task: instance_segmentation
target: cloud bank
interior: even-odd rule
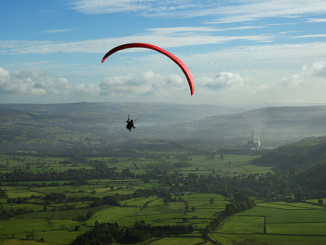
[[[75,85],[71,83],[65,78],[57,78],[48,73],[38,70],[16,71],[10,71],[0,67],[0,93],[2,96],[9,95],[13,95],[38,98],[44,96],[54,96],[57,98],[74,98],[80,101],[143,101],[156,101],[156,98],[170,96],[173,92],[178,90],[185,94],[189,97],[189,89],[184,78],[176,74],[168,75],[164,75],[150,71],[144,72],[138,75],[132,74],[108,77],[96,83]],[[207,103],[214,97],[214,103],[250,103],[258,100],[264,103],[277,103],[281,102],[300,103],[322,103],[326,89],[326,60],[322,59],[309,64],[304,65],[298,73],[292,75],[270,84],[263,83],[253,83],[253,78],[236,73],[230,72],[220,72],[214,76],[201,77],[196,82],[196,89],[193,97]]]
[[[300,73],[292,75],[292,76],[284,78],[282,83],[284,87],[296,89],[308,89],[310,88],[323,89],[323,92],[326,92],[326,60],[320,60],[311,64],[307,64],[303,66]]]
[[[0,94],[13,94],[28,95],[32,95],[39,96],[37,95],[56,94],[66,94],[70,90],[71,86],[68,81],[64,78],[55,78],[49,74],[45,72],[39,70],[21,71],[15,71],[11,72],[0,67]]]
[[[173,74],[165,76],[161,74],[157,74],[151,71],[145,72],[137,76],[132,74],[128,74],[124,76],[117,76],[109,77],[97,83],[87,84],[79,84],[75,85],[71,83],[65,78],[57,78],[48,73],[40,70],[10,71],[0,67],[0,94],[3,95],[32,96],[35,98],[39,96],[55,96],[58,98],[79,98],[79,100],[95,100],[102,98],[104,98],[123,101],[125,99],[147,97],[154,99],[157,97],[168,96],[172,89],[186,88],[187,82],[178,75]]]

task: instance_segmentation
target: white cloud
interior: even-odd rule
[[[324,63],[313,62],[326,57],[326,43],[318,43],[259,45],[238,47],[193,55],[178,55],[191,71],[195,82],[195,97],[205,99],[203,95],[209,93],[213,95],[219,93],[214,102],[218,104],[221,95],[233,91],[232,95],[226,96],[224,101],[238,93],[237,99],[246,102],[243,93],[254,94],[263,94],[264,101],[274,100],[283,94],[279,101],[286,101],[291,97],[283,95],[288,91],[293,96],[292,100],[299,99],[285,85],[286,81],[295,86],[295,74],[303,81],[303,72],[295,72],[305,63],[315,65],[306,65],[305,75],[314,68],[315,73],[323,74],[324,69],[317,67],[323,67]],[[185,79],[180,69],[169,60],[154,53],[151,55],[142,56],[135,61],[130,59],[123,65],[111,63],[109,66],[100,64],[89,67],[83,71],[84,76],[89,76],[88,83],[84,79],[84,84],[76,86],[68,81],[62,81],[47,73],[33,70],[23,72],[0,69],[0,89],[2,93],[60,95],[64,96],[65,93],[81,98],[80,100],[90,99],[96,96],[113,100],[113,95],[119,101],[125,96],[136,97],[155,96],[155,92],[162,91],[167,94],[167,90],[163,90],[173,85],[187,86]],[[101,82],[92,81],[96,73]],[[288,78],[283,80],[283,86],[277,86],[284,76]],[[314,82],[322,82],[321,78],[314,77]],[[62,73],[61,77],[68,77],[70,73]],[[188,88],[182,89],[188,94]],[[127,71],[131,74],[122,76]],[[111,79],[103,79],[109,75]],[[167,70],[161,71],[162,67]],[[233,71],[231,73],[222,71]]]
[[[274,104],[284,104],[293,103],[297,104],[304,103],[325,103],[326,81],[326,60],[322,59],[302,66],[300,71],[284,78],[280,79],[275,78],[270,79],[267,74],[265,79],[261,76],[257,83],[256,77],[249,77],[241,74],[229,72],[221,72],[216,76],[208,77],[204,77],[197,79],[196,84],[197,92],[196,96],[200,96],[202,101],[208,101],[205,103],[241,103]]]
[[[285,87],[300,89],[308,89],[317,88],[323,90],[323,92],[326,92],[326,60],[320,60],[311,64],[307,64],[303,66],[300,73],[296,74],[293,75],[289,77],[284,77],[282,85]]]
[[[290,38],[325,38],[326,36],[326,34],[315,34],[311,35],[308,35],[294,36]]]
[[[216,92],[217,90],[235,88],[235,89],[242,88],[244,87],[245,83],[245,81],[250,79],[246,77],[242,77],[241,75],[229,72],[220,72],[219,74],[212,78],[213,77],[207,77],[200,79],[199,84],[199,86],[208,90],[211,92]]]
[[[8,71],[0,66],[0,95],[18,95],[22,97],[27,96],[34,96],[34,100],[38,96],[52,96],[52,98],[64,98],[65,101],[70,98],[76,98],[80,101],[86,99],[92,101],[101,98],[117,100],[117,101],[130,100],[130,98],[144,99],[145,98],[155,100],[156,96],[168,96],[171,90],[185,87],[186,81],[177,74],[164,75],[158,74],[151,71],[144,72],[139,75],[130,74],[122,76],[117,76],[109,77],[98,83],[72,85],[66,78],[55,78],[50,74],[39,70],[17,71]]]
[[[312,65],[304,65],[302,69],[302,73],[307,74],[310,76],[315,77],[322,78],[326,79],[326,60],[315,61]],[[326,81],[324,81],[325,83],[326,85]]]
[[[220,8],[213,8],[205,13],[213,15],[214,13],[219,16],[217,20],[221,23],[227,23],[249,21],[266,18],[293,18],[307,15],[308,14],[319,14],[326,13],[326,2],[322,0],[307,1],[301,0],[281,0],[283,1],[274,0],[270,1],[266,0],[260,0],[256,1],[237,1],[237,4],[227,6]]]
[[[153,71],[143,72],[140,76],[138,76],[131,74],[124,76],[119,76],[111,77],[107,78],[99,84],[101,91],[100,93],[103,95],[107,95],[134,96],[143,95],[150,96],[154,98],[157,94],[168,93],[169,88],[172,83],[175,88],[177,88],[185,82],[180,76],[173,74],[166,76],[152,72]]]
[[[169,86],[179,86],[184,83],[184,79],[182,79],[179,75],[173,74],[169,75],[166,78],[166,84]]]
[[[0,67],[0,93],[5,94],[11,94],[34,95],[59,94],[63,94],[67,92],[71,87],[67,79],[63,78],[55,78],[49,74],[39,70],[19,71],[15,71],[11,72]]]
[[[311,18],[306,22],[311,23],[322,23],[326,22],[326,19],[318,18]]]
[[[222,36],[214,35],[212,28],[199,27],[180,27],[178,28],[156,28],[150,29],[148,34],[128,36],[127,37],[99,39],[81,41],[69,42],[36,41],[0,41],[0,54],[45,54],[62,52],[63,53],[73,53],[77,52],[90,53],[103,53],[108,51],[106,47],[112,47],[122,44],[120,43],[137,42],[141,42],[154,43],[162,48],[175,47],[180,47],[196,45],[201,45],[223,43],[237,40],[259,42],[266,42],[271,41],[273,37],[269,35],[258,35],[236,36]]]
[[[70,90],[70,92],[71,95],[74,95],[78,97],[80,96],[80,98],[85,97],[89,99],[90,99],[95,96],[99,95],[101,91],[99,84],[79,84],[74,87],[71,87],[74,89]]]
[[[222,23],[240,22],[273,17],[286,17],[290,18],[312,14],[321,14],[326,13],[326,2],[323,0],[314,0],[310,1],[300,0],[266,0],[248,1],[236,0],[224,2],[218,0],[204,1],[187,0],[189,1],[179,0],[153,1],[151,0],[99,0],[95,1],[91,0],[77,0],[72,3],[72,8],[80,12],[87,14],[102,14],[122,12],[132,13],[136,12],[141,15],[152,15],[170,17],[185,17],[208,16],[217,17],[216,21]]]
[[[43,32],[46,33],[53,34],[58,33],[70,32],[73,30],[71,29],[55,29],[53,30],[47,30]]]
[[[133,12],[138,12],[144,15],[151,14],[165,13],[192,8],[199,7],[202,5],[197,3],[193,0],[188,1],[180,0],[167,0],[163,1],[143,0],[99,0],[95,1],[89,0],[77,0],[72,3],[72,8],[76,10],[85,14],[106,14],[110,13]]]
[[[57,101],[138,101],[155,101],[159,98],[165,98],[174,94],[169,100],[175,100],[183,94],[182,100],[189,100],[189,104],[197,100],[201,103],[275,103],[320,103],[325,102],[324,97],[326,89],[326,60],[322,59],[303,66],[300,71],[279,81],[268,82],[262,79],[259,83],[255,82],[254,77],[250,77],[239,73],[231,72],[220,72],[214,76],[199,77],[195,79],[195,94],[190,99],[188,87],[187,83],[184,77],[176,74],[164,75],[150,71],[120,76],[116,76],[108,77],[97,83],[74,85],[64,78],[55,78],[50,74],[39,70],[19,71],[10,71],[0,67],[0,93],[3,98],[8,95],[22,99],[25,98],[25,103],[31,98],[36,99],[42,97],[42,101],[46,98],[53,99],[52,102]]]
[[[283,76],[289,75],[300,67],[305,63],[314,61],[326,57],[326,42],[311,42],[313,43],[291,44],[274,44],[262,45],[242,46],[205,53],[191,55],[183,59],[184,63],[187,64],[188,68],[195,71],[195,72],[200,71],[203,73],[211,73],[218,68],[220,71],[231,70],[237,73],[241,70],[249,72],[255,72],[249,76],[254,77],[259,72],[272,72],[277,77],[280,73]]]
[[[312,63],[304,65],[299,72],[283,78],[278,83],[276,80],[274,84],[269,84],[267,88],[261,91],[261,97],[265,102],[270,103],[325,103],[326,81],[326,60],[320,60]]]
[[[159,28],[155,28],[147,29],[155,34],[164,35],[169,35],[174,34],[178,35],[183,34],[192,34],[202,32],[220,32],[224,31],[243,30],[256,29],[263,28],[263,26],[240,26],[232,27],[220,28],[208,27],[205,26],[201,27],[177,27]]]
[[[0,84],[1,84],[8,80],[10,76],[9,73],[10,72],[4,69],[5,68],[0,67]]]

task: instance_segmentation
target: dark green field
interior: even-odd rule
[[[77,185],[69,180],[44,181],[40,180],[30,181],[24,180],[16,182],[2,182],[1,189],[7,194],[0,199],[1,205],[1,212],[10,213],[9,217],[1,219],[0,223],[3,228],[0,232],[0,237],[3,244],[24,244],[25,240],[43,241],[58,244],[69,244],[79,235],[90,229],[97,222],[117,222],[122,226],[133,226],[135,222],[141,220],[153,225],[192,224],[196,230],[204,228],[217,213],[223,210],[229,201],[221,195],[212,193],[202,194],[183,193],[176,196],[176,201],[167,202],[155,195],[146,197],[141,197],[120,201],[120,206],[101,205],[97,207],[90,207],[92,201],[88,200],[79,201],[78,198],[100,198],[117,194],[122,195],[132,194],[137,190],[155,187],[166,186],[153,178],[148,184],[139,179],[132,178],[130,179],[89,179],[86,183]],[[86,169],[95,169],[89,163],[72,163],[66,158],[19,156],[7,156],[0,156],[0,163],[2,167],[3,173],[12,173],[18,169],[27,171],[31,175],[43,172],[61,172]],[[250,168],[249,160],[256,157],[225,156],[224,160],[217,158],[215,160],[200,155],[187,159],[186,167],[177,168],[166,173],[171,174],[177,170],[182,174],[187,176],[192,173],[208,175],[215,171],[226,166],[227,171],[219,174],[234,175],[240,171],[244,173],[249,172],[246,167]],[[119,163],[114,163],[110,157],[98,158],[88,159],[88,162],[100,161],[113,168],[119,173],[128,168],[130,172],[136,174],[146,172],[150,165],[158,161],[142,158],[133,162],[127,158],[119,158]],[[48,202],[43,199],[52,193],[64,193],[66,200],[60,200]],[[168,162],[178,161],[180,154],[170,152],[164,153],[160,157],[170,156]],[[264,167],[249,171],[266,171]],[[201,240],[200,235],[195,233],[196,241]],[[86,220],[80,221],[78,217],[85,217],[89,215]]]
[[[132,227],[139,221],[155,226],[182,225],[193,225],[194,231],[191,236],[177,235],[168,238],[160,237],[151,240],[150,244],[191,244],[204,243],[209,244],[215,241],[225,244],[252,239],[270,244],[294,244],[299,240],[306,244],[322,244],[326,242],[326,213],[324,208],[316,205],[318,199],[304,203],[268,202],[256,201],[256,207],[229,217],[213,231],[208,234],[209,240],[203,239],[202,232],[233,200],[230,196],[211,192],[210,187],[200,193],[192,186],[193,190],[186,191],[186,184],[179,178],[196,180],[198,189],[202,185],[200,179],[219,178],[227,183],[237,176],[247,176],[273,173],[269,167],[258,167],[249,163],[258,156],[251,155],[228,155],[211,157],[206,155],[175,152],[170,151],[154,155],[147,153],[136,159],[125,157],[103,157],[89,158],[85,161],[73,161],[69,158],[49,157],[15,156],[4,155],[0,157],[0,164],[2,173],[26,172],[21,181],[1,181],[1,189],[5,194],[0,199],[3,216],[0,221],[1,229],[0,234],[1,244],[33,244],[38,241],[44,244],[68,244],[74,241],[76,237],[91,229],[97,223],[116,222],[122,227]],[[23,178],[36,178],[38,173],[56,173],[59,178],[66,178],[59,173],[73,173],[96,170],[96,164],[104,164],[108,168],[112,168],[117,175],[111,178],[88,179],[83,181],[71,179],[51,180],[28,180]],[[137,197],[130,196],[135,193],[153,188],[170,189],[169,198],[153,194],[143,194]],[[109,196],[117,196],[118,206],[103,203],[95,204],[95,200],[101,200]],[[145,180],[141,178],[145,173],[153,177]],[[62,195],[49,200],[53,193]],[[160,169],[159,175],[153,174]]]

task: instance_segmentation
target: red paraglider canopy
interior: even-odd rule
[[[172,54],[165,50],[161,48],[151,44],[143,43],[128,43],[126,44],[120,45],[112,49],[107,53],[106,53],[102,59],[102,63],[112,54],[116,52],[124,49],[133,48],[145,48],[154,50],[165,55],[175,62],[181,69],[185,75],[187,79],[190,88],[191,94],[192,96],[194,92],[194,82],[192,76],[190,72],[183,62],[178,58]]]

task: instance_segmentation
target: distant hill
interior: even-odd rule
[[[203,138],[207,141],[215,141],[242,145],[246,143],[251,136],[251,132],[254,131],[255,136],[263,145],[272,146],[277,146],[288,143],[294,142],[306,137],[326,135],[326,106],[305,106],[303,107],[273,107],[258,109],[230,115],[220,115],[208,117],[204,119],[194,121],[185,125],[181,125],[176,130],[182,133],[184,137],[189,139],[195,136],[199,139]]]
[[[175,124],[181,124],[189,122],[195,119],[202,119],[212,115],[232,113],[243,111],[242,108],[205,105],[182,105],[158,103],[70,103],[66,104],[0,104],[0,151],[39,152],[48,152],[65,151],[70,152],[74,149],[94,151],[99,148],[111,149],[113,146],[128,145],[133,142],[133,147],[146,147],[140,146],[140,142],[155,140],[167,140],[170,138],[176,139],[175,135],[168,134],[169,130],[166,130],[167,133],[157,134],[159,128],[173,128]],[[137,120],[136,125],[137,129],[130,133],[125,129],[125,125],[128,115],[132,118]]]
[[[183,123],[205,118],[209,116],[222,115],[241,112],[245,110],[241,107],[209,105],[185,105],[162,103],[91,103],[81,102],[79,103],[51,104],[0,104],[0,118],[7,113],[29,113],[48,114],[65,114],[70,116],[77,115],[81,115],[85,117],[93,117],[93,121],[105,119],[110,122],[126,121],[128,114],[134,118],[138,118],[139,122],[146,122],[164,124],[172,124]],[[100,114],[101,118],[96,117]]]
[[[326,136],[321,137],[313,137],[304,139],[296,143],[285,145],[274,150],[264,154],[259,158],[255,159],[252,163],[259,166],[267,166],[272,167],[276,171],[295,170],[298,174],[303,184],[304,182],[304,188],[308,190],[325,190],[326,182]]]
[[[288,143],[292,143],[307,137],[326,135],[326,106],[284,107],[271,107],[246,111],[242,108],[207,105],[182,105],[158,103],[71,103],[67,104],[0,104],[0,145],[2,149],[35,149],[60,147],[68,150],[74,147],[94,148],[106,145],[124,144],[128,142],[141,142],[159,140],[173,141],[190,145],[202,145],[209,144],[214,147],[234,146],[239,147],[246,147],[248,141],[251,137],[251,132],[254,131],[255,138],[260,140],[263,147],[275,147]],[[135,129],[131,133],[125,129],[125,123],[128,115],[137,120]]]
[[[268,166],[272,167],[276,170],[285,170],[294,169],[300,171],[308,169],[314,166],[324,162],[326,159],[326,135],[321,137],[313,137],[307,138],[295,143],[282,146],[272,151],[267,152],[260,157],[253,161],[253,164],[261,166]]]

